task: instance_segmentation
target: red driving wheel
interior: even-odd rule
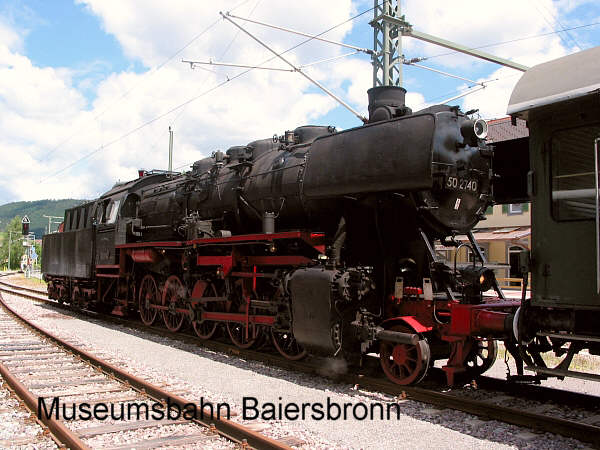
[[[400,344],[384,341],[380,342],[380,360],[382,368],[387,377],[393,382],[400,385],[416,384],[425,377],[430,361],[430,349],[426,339],[421,339],[416,345],[408,344]],[[396,325],[390,328],[390,331],[395,331],[414,334],[416,332],[405,325]]]
[[[186,313],[181,311],[181,310],[185,309],[185,288],[177,275],[172,275],[167,280],[163,290],[162,301],[162,305],[168,307],[162,311],[163,320],[166,326],[170,331],[175,332],[179,331],[183,325]]]

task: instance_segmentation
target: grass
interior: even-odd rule
[[[34,277],[26,278],[21,272],[10,277],[12,281],[16,282],[18,284],[26,287],[37,288],[45,288],[47,284],[46,282],[40,279]]]

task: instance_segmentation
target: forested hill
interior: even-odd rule
[[[68,199],[50,200],[28,201],[15,202],[6,204],[0,206],[0,230],[4,230],[9,221],[16,216],[22,216],[27,215],[30,220],[30,231],[35,233],[36,238],[40,238],[46,231],[48,224],[48,219],[42,216],[44,215],[64,217],[64,210],[83,203],[86,200]]]

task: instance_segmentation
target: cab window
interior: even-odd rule
[[[115,223],[120,203],[120,199],[118,200],[114,200],[109,203],[106,212],[106,222],[107,224],[111,224]]]

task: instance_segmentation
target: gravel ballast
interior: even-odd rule
[[[4,293],[3,297],[20,312],[29,318],[37,318],[36,323],[62,337],[84,346],[128,371],[172,391],[188,392],[184,397],[197,401],[203,397],[205,401],[227,403],[238,415],[232,420],[241,421],[243,397],[255,397],[260,405],[267,402],[287,404],[319,403],[352,404],[347,410],[362,402],[369,407],[374,403],[382,403],[385,410],[390,402],[399,404],[401,414],[398,419],[394,413],[390,419],[357,420],[350,416],[347,420],[312,420],[309,408],[306,420],[246,420],[257,430],[275,438],[292,435],[302,441],[305,448],[361,448],[370,449],[393,448],[545,448],[585,448],[584,443],[550,434],[538,434],[522,428],[495,421],[485,421],[460,411],[442,410],[410,400],[394,399],[386,395],[362,391],[360,387],[334,383],[326,378],[296,373],[181,343],[174,339],[163,338],[127,327],[104,323],[87,318],[83,320],[67,314],[55,313],[53,308]],[[356,407],[360,414],[362,407]]]

